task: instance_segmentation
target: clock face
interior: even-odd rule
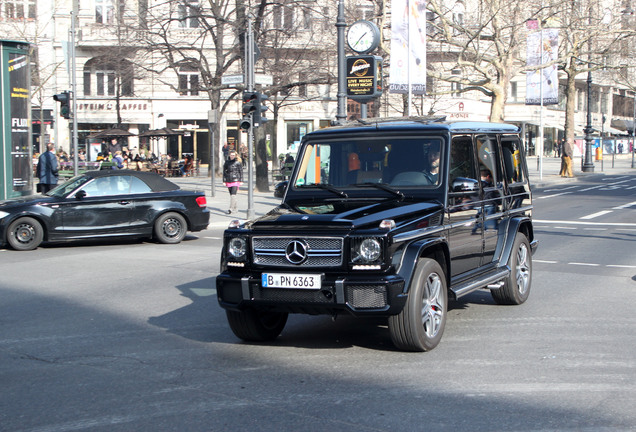
[[[379,29],[371,22],[362,20],[354,23],[349,27],[347,35],[347,43],[352,50],[361,53],[365,53],[377,48],[379,41]]]

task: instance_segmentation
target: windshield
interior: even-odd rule
[[[66,197],[70,193],[91,180],[91,178],[83,175],[78,176],[74,177],[67,181],[57,186],[53,189],[45,194],[49,196],[62,197]]]
[[[440,184],[440,160],[443,138],[436,136],[424,137],[383,137],[375,139],[338,139],[309,142],[301,156],[299,168],[291,184],[295,187],[307,187],[320,184],[341,188],[354,186],[361,187],[372,187],[376,184],[405,187],[422,187],[433,188]]]

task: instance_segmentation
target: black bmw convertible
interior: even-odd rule
[[[113,237],[153,238],[162,243],[180,243],[188,231],[200,231],[205,229],[209,222],[209,213],[204,193],[184,190],[177,185],[154,173],[125,170],[102,170],[87,172],[72,178],[43,195],[35,195],[0,201],[0,247],[8,243],[14,250],[31,250],[37,248],[43,240],[52,242]]]

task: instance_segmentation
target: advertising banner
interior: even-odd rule
[[[347,97],[360,102],[367,102],[380,96],[382,92],[382,68],[382,58],[377,56],[361,56],[347,57],[346,61],[347,67]]]
[[[549,105],[558,104],[558,80],[557,65],[553,64],[544,68],[540,68],[526,73],[526,105],[541,105],[542,100],[544,105]],[[530,67],[543,65],[558,59],[558,47],[559,29],[545,29],[529,34],[527,38],[527,66]]]
[[[426,4],[425,0],[393,0],[391,8],[392,19],[391,44],[390,78],[389,89],[390,93],[400,93],[405,94],[409,92],[408,85],[410,80],[412,94],[425,94],[426,90]]]
[[[29,151],[29,119],[30,109],[29,58],[27,54],[8,52],[8,58],[9,84],[10,88],[11,138],[12,182],[14,192],[31,189],[31,157]]]

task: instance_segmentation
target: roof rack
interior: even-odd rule
[[[382,117],[361,119],[357,119],[347,122],[344,126],[359,125],[359,124],[366,125],[370,125],[377,124],[394,122],[399,121],[408,121],[426,124],[442,122],[446,121],[446,116],[404,116],[400,117]]]

